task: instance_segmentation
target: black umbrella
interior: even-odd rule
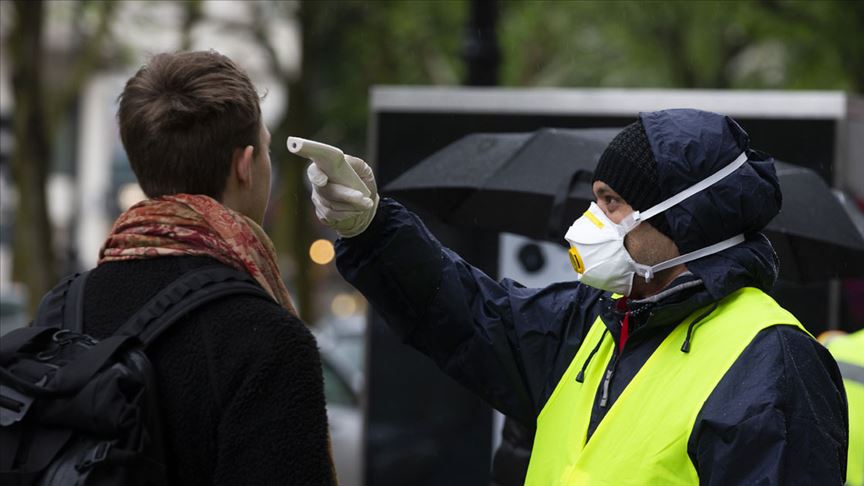
[[[466,136],[425,159],[386,186],[383,192],[415,206],[428,210],[444,221],[456,225],[515,233],[540,239],[560,240],[568,224],[581,214],[592,200],[591,177],[600,155],[619,129],[542,129],[532,133],[492,134],[474,134]]]
[[[843,204],[840,199],[815,172],[809,169],[777,161],[775,165],[783,196],[782,210],[768,225],[765,230],[779,256],[781,264],[781,276],[787,280],[807,281],[849,276],[864,276],[864,236],[853,220],[861,214],[853,206]]]
[[[385,187],[382,191],[409,203],[428,210],[447,222],[451,221],[451,215],[468,197],[484,188],[487,181],[496,175],[531,137],[530,133],[496,134],[481,134],[469,135],[445,147],[404,173]]]
[[[529,133],[491,134],[468,135],[430,156],[386,186],[382,192],[429,211],[445,222],[466,227],[508,232],[562,243],[562,236],[568,225],[580,215],[594,198],[591,191],[591,176],[602,151],[618,131],[614,129],[544,129]],[[850,217],[851,206],[843,204],[814,171],[778,161],[776,165],[784,200],[782,211],[765,229],[780,257],[782,278],[789,280],[809,281],[841,276],[864,276],[864,238]]]

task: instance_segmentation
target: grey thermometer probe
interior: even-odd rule
[[[310,160],[327,175],[329,180],[356,190],[369,197],[371,192],[348,163],[342,150],[326,144],[296,137],[288,137],[287,142],[287,147],[290,152]]]

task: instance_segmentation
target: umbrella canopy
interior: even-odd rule
[[[594,198],[591,189],[591,176],[602,152],[619,130],[613,129],[547,129],[529,133],[492,134],[488,133],[468,135],[430,156],[386,186],[381,192],[429,211],[445,222],[461,226],[513,233],[563,243],[562,235],[571,222],[581,215]],[[843,204],[816,172],[801,167],[777,161],[776,168],[783,196],[783,209],[764,230],[777,251],[781,263],[780,276],[786,280],[809,281],[838,277],[864,275],[864,236],[854,223],[849,211],[855,211],[854,207]]]
[[[864,236],[854,222],[856,208],[842,203],[840,199],[814,171],[803,167],[777,161],[775,165],[783,197],[782,211],[764,229],[780,258],[782,279],[803,281],[848,276],[864,276]]]
[[[445,221],[451,221],[451,213],[457,210],[469,196],[485,187],[487,181],[495,176],[532,137],[531,133],[518,133],[490,134],[480,133],[467,136],[445,147],[404,173],[385,187],[382,192],[430,211]]]
[[[456,225],[515,233],[540,239],[560,240],[567,225],[580,215],[594,198],[591,189],[591,176],[600,156],[618,129],[553,129],[547,128],[531,133],[491,134],[486,133],[468,135],[430,156],[386,186],[382,191],[398,199],[428,210],[444,221]]]

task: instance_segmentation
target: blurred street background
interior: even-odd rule
[[[333,262],[334,235],[316,221],[305,180],[306,162],[290,154],[283,143],[289,135],[324,141],[371,162],[383,184],[469,131],[529,131],[555,122],[548,108],[513,107],[511,112],[536,118],[517,125],[489,121],[490,114],[507,115],[507,99],[525,103],[513,89],[544,88],[578,89],[585,106],[571,108],[585,120],[565,122],[572,127],[621,127],[633,120],[647,99],[708,101],[716,90],[755,95],[765,91],[812,103],[797,112],[814,140],[808,147],[831,155],[799,160],[811,140],[789,134],[790,152],[769,151],[779,159],[813,169],[856,216],[864,204],[864,40],[864,1],[615,2],[455,0],[379,1],[196,0],[190,1],[0,0],[0,315],[3,332],[28,323],[43,293],[65,274],[92,267],[111,224],[120,213],[143,198],[120,143],[115,115],[122,84],[153,54],[165,51],[214,49],[239,62],[262,93],[264,120],[272,133],[273,191],[265,227],[276,245],[284,278],[304,319],[318,336],[324,360],[328,407],[341,484],[478,484],[475,473],[441,468],[451,444],[421,427],[392,430],[375,417],[398,415],[400,406],[381,408],[374,405],[411,392],[380,374],[379,392],[369,392],[378,367],[398,367],[397,346],[371,332],[373,318],[362,296],[341,280]],[[820,281],[782,281],[777,294],[799,304],[794,311],[814,334],[830,329],[855,330],[864,326],[864,281],[860,274]],[[491,272],[538,286],[569,276],[566,255],[558,264],[555,244],[484,232],[480,241],[492,241]],[[465,463],[490,462],[502,422],[483,407],[483,441],[453,440],[473,452]],[[771,106],[782,120],[769,127],[741,122],[759,149],[758,135],[794,119],[792,106]],[[495,106],[459,86],[502,88],[504,106]],[[447,431],[450,414],[428,417],[427,428]],[[626,98],[635,93],[634,104],[610,111],[604,100]],[[435,407],[442,411],[470,399],[459,395],[449,403],[443,391]],[[409,455],[394,454],[402,439],[416,445]],[[476,119],[448,118],[448,110],[482,116]],[[420,123],[408,116],[434,112],[438,118]],[[442,239],[459,242],[472,235],[452,233]],[[539,90],[551,104],[559,91]],[[838,123],[842,130],[818,125],[821,119]],[[475,112],[458,100],[478,99]],[[414,153],[399,144],[418,146]],[[400,113],[398,123],[386,113]]]

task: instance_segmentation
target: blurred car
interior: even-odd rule
[[[360,486],[363,482],[363,417],[361,399],[364,386],[363,360],[364,350],[362,327],[363,318],[356,322],[350,323],[330,321],[321,321],[313,329],[320,351],[324,381],[324,390],[335,465],[340,486]]]
[[[19,287],[13,284],[7,282],[0,285],[0,337],[13,330],[24,326],[28,324],[28,319],[26,307],[26,299],[24,294]]]
[[[316,337],[320,336],[328,341],[326,345],[330,346],[332,352],[338,354],[340,360],[354,368],[352,375],[356,375],[355,379],[362,380],[365,367],[365,332],[366,318],[360,314],[344,318],[327,317],[319,320],[315,327]],[[362,389],[362,383],[357,383],[357,390]]]

